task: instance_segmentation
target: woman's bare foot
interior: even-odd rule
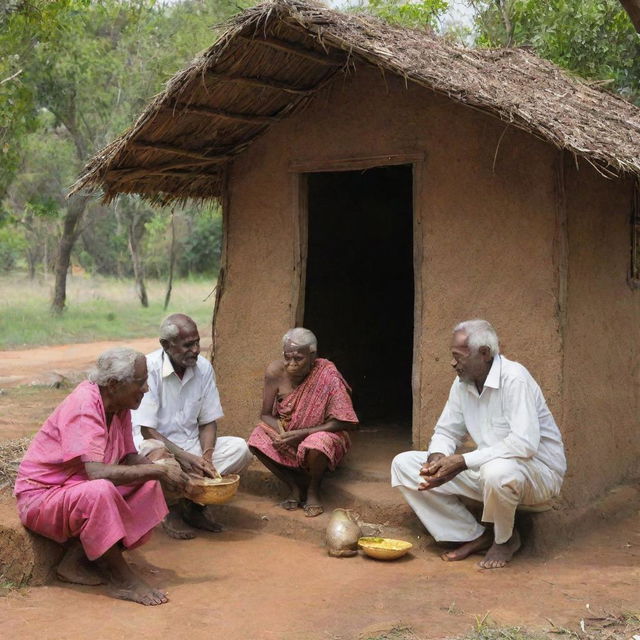
[[[108,594],[115,598],[132,601],[147,606],[161,605],[169,601],[165,593],[152,587],[135,574],[124,558],[119,547],[115,545],[96,561],[96,563],[106,578]]]
[[[306,503],[303,508],[306,517],[314,517],[318,516],[324,512],[322,505],[316,504],[312,504]]]
[[[119,599],[127,600],[142,604],[146,606],[154,606],[169,602],[167,595],[163,592],[153,588],[143,581],[139,579],[138,581],[119,585],[109,584],[107,590],[110,596]]]
[[[177,539],[193,539],[196,535],[195,530],[184,521],[180,512],[177,506],[171,506],[169,512],[162,522],[163,529],[168,536]]]
[[[521,546],[521,540],[518,532],[515,528],[511,537],[507,542],[500,544],[494,542],[488,551],[483,560],[478,563],[481,568],[488,569],[502,568],[509,562]]]
[[[298,508],[303,506],[304,501],[302,488],[296,484],[289,484],[289,493],[286,499],[279,504],[283,509],[288,510],[294,510]]]
[[[287,498],[278,504],[280,507],[286,510],[295,510],[301,506],[300,500],[293,498]]]
[[[183,516],[184,521],[193,527],[215,533],[218,533],[224,531],[224,526],[217,522],[207,508],[191,503],[185,509]]]
[[[465,559],[470,555],[487,549],[492,545],[493,535],[491,531],[486,530],[483,534],[474,540],[465,543],[454,550],[441,554],[441,559],[445,561],[459,561]]]
[[[305,516],[308,517],[316,517],[324,512],[321,502],[319,491],[310,486],[309,488],[306,502],[303,508],[304,508]]]
[[[56,570],[56,574],[59,580],[66,582],[90,586],[96,586],[105,583],[96,569],[88,559],[79,541],[76,541],[67,549]]]

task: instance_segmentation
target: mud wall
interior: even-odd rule
[[[630,263],[630,226],[632,191],[632,180],[605,180],[585,162],[580,162],[577,168],[571,159],[565,166],[568,232],[568,290],[564,369],[564,408],[566,445],[571,454],[564,495],[571,504],[582,506],[607,487],[640,474],[638,435],[640,424],[640,290],[632,290],[626,282]]]
[[[227,273],[217,318],[215,364],[226,414],[221,431],[246,436],[254,425],[260,408],[264,364],[279,355],[280,337],[295,318],[298,198],[297,179],[291,165],[389,154],[424,153],[424,162],[416,164],[415,193],[417,265],[421,305],[416,381],[419,399],[414,416],[414,446],[425,447],[453,380],[448,353],[451,326],[468,317],[486,317],[498,328],[504,354],[525,364],[539,381],[552,409],[561,421],[561,339],[558,316],[557,204],[554,167],[558,153],[552,147],[492,117],[453,102],[435,93],[364,67],[348,78],[339,78],[314,99],[307,108],[275,126],[238,158],[230,169],[227,212]]]

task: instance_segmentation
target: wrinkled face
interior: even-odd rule
[[[472,383],[479,380],[484,380],[490,367],[490,363],[492,359],[488,347],[481,347],[477,352],[473,353],[468,346],[468,337],[463,331],[454,333],[451,345],[451,354],[452,356],[451,365],[455,370],[461,382]]]
[[[308,346],[299,346],[288,342],[284,344],[283,357],[285,370],[289,377],[296,380],[304,379],[309,373],[316,359],[316,353],[310,351]]]
[[[117,410],[129,409],[134,410],[138,408],[143,398],[144,394],[148,391],[147,378],[147,366],[145,357],[141,356],[135,361],[134,372],[134,376],[132,380],[121,382],[113,382],[109,383],[112,403]]]
[[[185,324],[180,329],[178,336],[171,340],[160,340],[163,347],[170,358],[175,370],[183,370],[196,365],[198,356],[200,352],[200,337],[196,326],[192,324]]]

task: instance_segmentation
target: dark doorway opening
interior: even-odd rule
[[[361,420],[379,420],[405,426],[410,434],[412,409],[413,316],[414,306],[412,165],[400,165],[357,171],[329,172],[308,174],[308,238],[304,325],[316,333],[320,355],[333,361],[352,387],[355,408]]]

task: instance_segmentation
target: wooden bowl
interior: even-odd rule
[[[367,555],[373,558],[381,560],[391,560],[396,559],[406,554],[413,546],[411,543],[401,540],[378,537],[363,537],[358,540],[358,545],[363,551]]]
[[[231,474],[218,478],[201,478],[193,479],[191,483],[195,486],[195,491],[192,495],[192,501],[202,505],[215,504],[223,504],[230,501],[236,495],[239,484],[240,476],[236,474]]]

